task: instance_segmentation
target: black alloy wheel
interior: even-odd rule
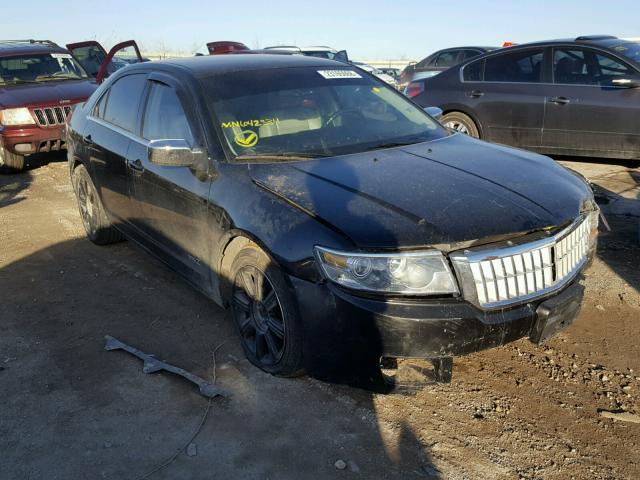
[[[282,306],[273,285],[267,276],[254,265],[245,265],[236,272],[232,294],[232,309],[244,348],[249,352],[264,370],[274,366],[282,359],[286,345],[286,336],[287,330]]]

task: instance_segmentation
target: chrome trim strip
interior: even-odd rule
[[[517,245],[482,247],[475,249],[466,249],[449,255],[458,279],[464,298],[482,310],[489,310],[524,303],[550,294],[561,289],[575,278],[590,258],[592,249],[582,250],[588,246],[582,242],[585,235],[590,235],[590,225],[585,225],[589,220],[591,212],[581,215],[570,225],[551,237]],[[499,272],[496,271],[495,262],[499,262]],[[487,265],[491,267],[491,272],[485,272]]]

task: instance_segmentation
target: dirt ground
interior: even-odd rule
[[[496,349],[455,359],[453,383],[385,396],[305,378],[284,381],[262,373],[245,361],[227,314],[191,288],[168,269],[127,242],[107,247],[94,246],[85,239],[62,156],[42,159],[25,173],[0,177],[0,479],[198,479],[231,478],[282,479],[331,478],[552,479],[640,479],[640,424],[633,422],[640,413],[640,245],[640,170],[629,164],[563,161],[593,181],[613,231],[602,231],[597,258],[588,276],[586,301],[577,322],[542,348],[523,340]],[[202,376],[214,379],[232,395],[207,402],[189,382],[165,373],[144,375],[141,361],[123,352],[108,352],[103,349],[107,333]]]

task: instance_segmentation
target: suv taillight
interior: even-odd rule
[[[422,82],[412,82],[407,86],[406,91],[406,95],[410,98],[416,97],[417,95],[421,94],[424,90],[424,83]]]

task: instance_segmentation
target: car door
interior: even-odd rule
[[[190,108],[186,108],[189,96],[172,77],[156,73],[150,75],[147,87],[148,93],[144,108],[140,137],[133,140],[127,160],[130,182],[130,189],[135,216],[133,220],[136,230],[156,247],[159,254],[196,284],[205,285],[209,278],[208,262],[211,244],[207,223],[207,202],[211,181],[208,171],[210,166],[205,154],[203,163],[186,166],[166,166],[153,163],[150,159],[150,146],[154,141],[175,140],[185,141],[191,148],[204,152],[203,137],[195,117]]]
[[[622,60],[602,51],[585,47],[566,46],[553,48],[553,83],[546,100],[543,140],[543,147],[549,151],[561,153],[599,155],[607,157],[640,158],[640,90],[616,86],[612,81],[618,77],[639,75],[635,69]]]
[[[107,77],[116,71],[132,63],[138,63],[143,61],[137,44],[133,39],[116,44],[108,53],[101,44],[95,41],[89,41],[67,44],[67,48],[89,74],[96,78],[96,82],[100,83]]]
[[[543,82],[544,76],[545,49],[538,47],[493,55],[464,66],[462,75],[466,106],[480,124],[482,138],[497,143],[526,148],[536,148],[540,146],[543,126],[546,86]]]
[[[89,153],[91,171],[102,202],[110,218],[123,229],[128,230],[131,212],[128,188],[126,159],[133,134],[136,131],[140,105],[146,83],[146,74],[133,74],[121,77],[102,94],[88,117],[83,142]]]

